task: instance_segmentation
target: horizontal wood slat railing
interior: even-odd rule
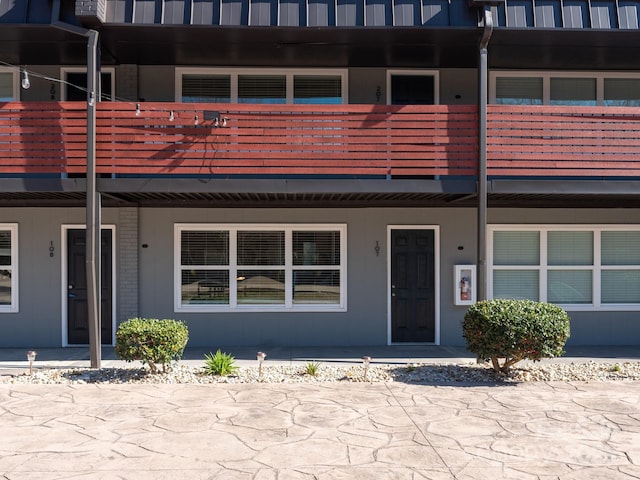
[[[488,109],[487,145],[488,176],[546,176],[633,177],[640,176],[640,107],[515,106],[491,105]]]
[[[133,103],[103,102],[97,106],[97,172],[102,174],[191,175],[195,174],[237,175],[393,175],[474,175],[477,168],[477,125],[476,108],[471,106],[273,105],[158,103],[141,103],[139,115]],[[86,148],[85,107],[83,102],[17,103],[0,104],[0,158],[4,158],[0,172],[23,173],[49,172],[83,173]],[[214,112],[220,112],[217,126],[212,117]]]
[[[103,102],[97,106],[97,171],[102,174],[189,175],[325,175],[426,176],[477,175],[478,118],[476,106],[273,105],[157,103],[141,103],[138,115],[135,103]],[[491,104],[488,109],[488,175],[493,176],[583,176],[640,177],[640,107],[503,106]],[[86,107],[84,102],[0,102],[0,174],[64,173],[83,174],[86,169]]]

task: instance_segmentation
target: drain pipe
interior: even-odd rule
[[[477,228],[477,300],[487,300],[487,294],[487,165],[487,115],[488,93],[488,46],[493,30],[493,18],[490,4],[482,3],[484,29],[479,46],[478,84],[479,94],[478,100],[479,110],[478,141],[479,158],[478,175],[478,185],[477,189],[478,197]]]
[[[100,195],[96,187],[96,105],[99,100],[99,59],[98,54],[99,34],[97,30],[87,29],[60,21],[60,0],[54,0],[52,8],[51,26],[82,36],[87,38],[87,104],[86,108],[87,120],[86,161],[86,257],[85,262],[87,283],[88,327],[89,332],[90,368],[101,369],[101,297],[100,272],[101,242]]]

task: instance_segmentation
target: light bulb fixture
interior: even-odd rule
[[[169,121],[173,122],[175,117],[174,116],[174,112],[172,111],[170,111],[169,116]]]
[[[218,127],[220,126],[218,117],[216,117],[214,121],[214,127]]]
[[[30,88],[30,83],[29,76],[27,71],[23,69],[22,71],[22,75],[21,84],[22,88],[25,89],[25,90]]]
[[[95,92],[90,92],[89,95],[88,101],[88,105],[92,107],[95,105]]]
[[[227,122],[228,118],[227,117],[223,117],[222,120],[222,127],[226,127],[227,126]]]
[[[198,126],[199,122],[199,118],[198,115],[195,115],[194,121],[194,125],[197,126]]]
[[[135,115],[138,116],[140,116],[141,112],[140,105],[138,102],[136,105]]]

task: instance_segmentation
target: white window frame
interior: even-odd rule
[[[601,72],[587,71],[577,72],[547,71],[543,72],[537,71],[506,71],[496,70],[489,73],[490,88],[489,91],[489,104],[496,104],[496,91],[497,77],[511,77],[542,78],[543,82],[543,92],[542,105],[550,105],[551,78],[584,78],[596,80],[596,106],[604,106],[604,85],[605,79],[616,79],[623,78],[640,79],[640,74],[625,72]]]
[[[0,266],[0,269],[6,269],[11,271],[11,303],[8,305],[0,305],[0,313],[17,313],[19,310],[19,297],[18,288],[19,284],[18,251],[18,223],[0,223],[0,230],[9,231],[11,240],[11,265],[6,268],[8,266]]]
[[[494,270],[539,270],[539,301],[547,302],[547,271],[552,270],[590,270],[592,274],[592,304],[558,304],[568,311],[640,311],[640,303],[610,304],[601,302],[601,271],[606,270],[640,270],[640,265],[601,265],[601,232],[628,231],[636,232],[640,230],[640,225],[602,225],[576,224],[564,225],[560,224],[548,225],[518,225],[497,224],[488,226],[487,233],[488,237],[487,272],[487,292],[488,298],[493,298],[493,276]],[[587,231],[593,233],[593,265],[585,265],[549,266],[547,260],[547,233],[554,231]],[[540,260],[539,265],[516,265],[494,266],[494,237],[493,233],[499,231],[534,231],[540,233]]]
[[[439,71],[435,70],[415,70],[393,69],[386,71],[386,81],[387,89],[386,87],[387,96],[386,101],[387,105],[391,105],[392,97],[391,79],[392,75],[428,76],[434,77],[434,105],[439,105]]]
[[[299,75],[340,76],[341,80],[341,90],[342,104],[348,104],[348,71],[345,69],[277,69],[243,68],[196,68],[188,67],[184,68],[176,68],[175,73],[175,101],[182,104],[182,81],[183,75],[229,75],[231,84],[230,103],[238,103],[238,77],[242,75],[260,75],[269,76],[273,75],[286,77],[286,104],[293,104],[294,98],[294,77]]]
[[[115,72],[115,68],[111,67],[101,67],[101,73],[109,73],[111,76],[111,93],[112,99],[116,100],[116,91]],[[61,73],[61,77],[65,83],[67,81],[67,73],[87,73],[86,67],[61,67],[60,71]],[[67,83],[60,91],[61,101],[66,101],[66,89]]]
[[[12,75],[12,101],[19,101],[20,97],[20,88],[19,77],[18,73],[15,68],[4,67],[0,67],[0,74],[4,74],[8,73]]]
[[[307,312],[342,312],[347,311],[347,231],[346,224],[205,224],[191,223],[185,224],[179,223],[174,225],[174,312],[273,312],[284,311]],[[237,231],[283,231],[285,235],[285,263],[280,269],[285,271],[285,303],[276,305],[266,304],[255,305],[237,304],[237,284],[233,281],[235,273],[238,269],[237,260]],[[181,235],[182,231],[229,231],[229,237],[229,305],[211,304],[182,304],[181,273],[183,269],[181,263]],[[340,231],[340,265],[305,266],[293,265],[292,250],[292,231]],[[293,304],[293,271],[303,269],[336,270],[340,271],[340,302],[336,304]],[[227,269],[216,266],[216,270]],[[274,269],[267,265],[266,269]]]

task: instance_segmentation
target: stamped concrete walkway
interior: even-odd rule
[[[0,477],[10,479],[245,479],[268,480],[312,479],[474,479],[615,480],[640,478],[640,382],[608,383],[533,383],[508,386],[441,386],[371,383],[199,385],[0,385]]]

